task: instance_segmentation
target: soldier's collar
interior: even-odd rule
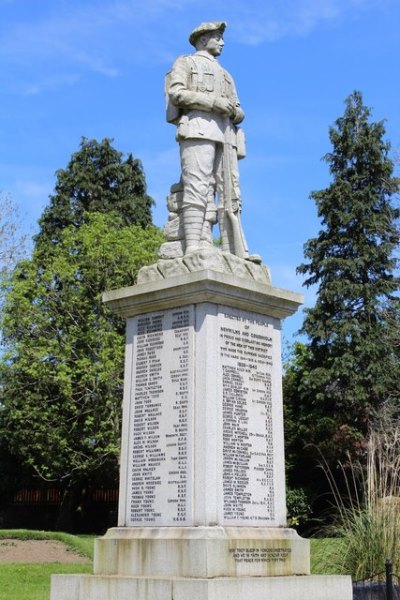
[[[200,50],[195,53],[195,56],[200,56],[208,59],[211,61],[216,61],[216,58],[210,54],[206,51],[202,50]]]

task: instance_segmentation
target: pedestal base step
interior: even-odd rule
[[[300,537],[295,530],[287,528],[239,527],[172,527],[114,528],[109,530],[105,536],[95,541],[94,575],[156,578],[175,577],[181,578],[256,577],[303,575],[310,575],[310,562],[309,541]]]
[[[324,576],[253,577],[201,579],[179,578],[152,578],[82,575],[54,575],[52,579],[51,600],[228,600],[303,600],[352,600],[352,591],[351,578],[346,576]]]

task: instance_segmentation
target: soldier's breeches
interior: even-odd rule
[[[221,172],[220,161],[221,151],[220,144],[207,140],[189,139],[180,142],[180,148],[183,190],[183,200],[182,207],[184,211],[187,208],[197,208],[204,211],[206,207],[210,192],[210,186],[215,187],[221,177]]]

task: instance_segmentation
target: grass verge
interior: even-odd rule
[[[92,573],[92,564],[67,563],[54,563],[0,563],[0,600],[50,600],[50,578],[52,574],[79,573]],[[93,550],[94,536],[83,535],[77,536],[60,532],[53,532],[30,530],[12,530],[2,529],[0,533],[0,539],[37,540],[48,540],[59,541],[84,556],[93,559]]]
[[[80,535],[78,536],[61,532],[57,532],[21,529],[2,529],[0,532],[0,539],[34,540],[49,540],[60,541],[70,548],[76,551],[80,554],[93,560],[93,547],[95,536],[91,535]]]
[[[92,572],[92,567],[90,564],[86,565],[69,563],[50,563],[36,564],[14,563],[2,563],[0,566],[0,600],[50,600],[50,578],[52,574],[77,573],[88,573]]]

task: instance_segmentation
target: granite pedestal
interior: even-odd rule
[[[105,300],[116,312],[127,318],[127,332],[119,511],[118,527],[109,530],[95,545],[94,576],[53,576],[51,600],[216,600],[229,598],[241,600],[351,600],[350,578],[309,576],[309,543],[286,526],[283,424],[281,386],[280,321],[295,311],[302,300],[299,295],[272,287],[266,276],[252,267],[255,277],[245,276],[244,270],[228,273],[211,269],[171,274],[154,280],[154,270],[149,272],[151,280],[132,287],[106,293]]]

